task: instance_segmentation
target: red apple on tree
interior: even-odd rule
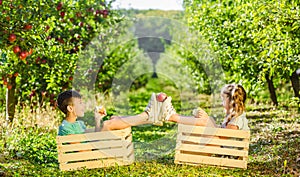
[[[60,12],[60,15],[63,19],[65,15],[65,12]]]
[[[51,27],[47,25],[45,28],[46,33],[50,28]]]
[[[29,30],[32,29],[32,25],[28,24],[27,23],[24,27],[25,30]]]
[[[164,93],[159,93],[157,96],[157,101],[162,102],[167,98],[167,95]]]
[[[109,11],[105,9],[105,10],[102,11],[102,14],[104,18],[108,18],[107,17],[109,13],[107,12]]]
[[[59,2],[56,8],[59,12],[62,8],[63,4],[62,2],[61,2]]]
[[[37,57],[36,62],[36,64],[39,64],[39,61],[42,59],[39,57]]]
[[[12,35],[11,33],[8,39],[11,43],[15,41],[16,39],[16,35],[12,33]]]
[[[13,50],[15,54],[16,54],[20,52],[21,52],[21,50],[19,46],[14,46]]]
[[[12,89],[12,85],[7,85],[8,90],[11,90]]]
[[[77,12],[76,15],[76,17],[79,17],[77,18],[81,17],[81,13],[79,12]]]
[[[25,60],[27,56],[26,51],[22,51],[19,56],[21,60]]]
[[[33,49],[31,47],[28,53],[30,55],[32,55],[33,51]]]
[[[84,26],[84,23],[83,22],[79,22],[79,26],[82,27]]]

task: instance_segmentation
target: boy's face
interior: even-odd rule
[[[82,117],[84,116],[85,106],[82,100],[83,99],[77,98],[72,98],[72,100],[73,106],[72,104],[74,114],[78,117]]]

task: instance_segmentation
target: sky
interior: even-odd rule
[[[182,5],[182,1],[184,0],[117,0],[113,3],[113,7],[114,9],[121,8],[130,9],[128,8],[139,9],[151,9],[170,10],[183,10]]]

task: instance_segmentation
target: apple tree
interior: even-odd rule
[[[270,1],[266,2],[256,1],[195,1],[190,1],[185,1],[188,22],[191,28],[201,33],[204,38],[208,40],[212,48],[218,56],[227,76],[228,81],[243,82],[254,96],[256,90],[261,87],[262,83],[266,82],[268,86],[273,104],[278,104],[275,92],[276,83],[274,83],[274,79],[292,80],[296,96],[299,95],[299,88],[295,88],[299,80],[294,73],[299,67],[299,22],[299,7],[296,2],[284,1]]]
[[[0,43],[1,49],[0,71],[2,79],[1,83],[7,88],[4,92],[2,89],[2,96],[6,91],[6,118],[8,122],[12,122],[14,117],[15,106],[19,101],[21,105],[26,103],[41,104],[47,99],[53,104],[56,96],[59,92],[72,86],[73,76],[76,66],[76,62],[80,53],[89,43],[93,38],[102,33],[108,33],[111,28],[116,24],[123,20],[117,13],[110,11],[110,4],[103,1],[90,0],[86,1],[81,0],[75,1],[49,1],[43,0],[39,1],[33,0],[24,1],[20,0],[14,1],[1,1],[0,8],[0,20],[2,25],[0,27]]]

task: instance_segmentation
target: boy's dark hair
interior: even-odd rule
[[[59,94],[57,99],[57,103],[58,107],[63,113],[67,114],[68,110],[67,112],[67,106],[71,104],[72,102],[72,98],[81,98],[80,92],[79,94],[77,91],[72,90],[68,90],[66,91],[65,91]]]

